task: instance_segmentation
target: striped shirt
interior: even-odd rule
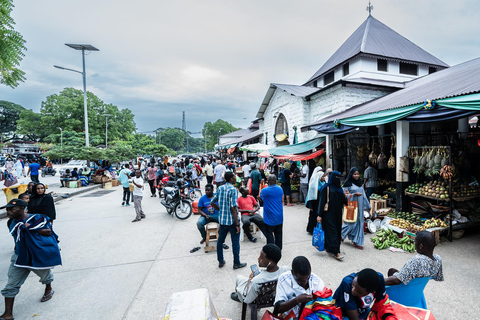
[[[231,184],[227,182],[227,183],[219,187],[216,192],[214,196],[211,200],[211,203],[216,203],[219,208],[219,221],[220,225],[231,225],[235,222],[230,208],[237,207],[238,192],[236,188]]]

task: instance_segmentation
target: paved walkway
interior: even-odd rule
[[[135,215],[133,206],[129,207],[121,206],[122,187],[115,187],[110,190],[96,189],[57,203],[57,218],[54,229],[60,236],[62,252],[63,266],[55,268],[54,297],[48,303],[39,303],[43,288],[34,274],[28,278],[16,299],[14,313],[17,319],[77,319],[162,319],[167,301],[172,293],[199,288],[208,288],[219,316],[240,320],[241,305],[228,297],[234,288],[236,274],[249,275],[249,267],[233,271],[231,249],[225,251],[226,267],[219,269],[215,253],[189,252],[193,247],[199,246],[200,237],[195,225],[198,215],[182,221],[167,214],[157,198],[150,198],[146,186],[143,204],[147,218],[139,223],[131,223]],[[444,283],[430,282],[425,290],[427,304],[438,320],[447,319],[477,319],[475,306],[480,299],[480,279],[477,274],[477,264],[480,259],[480,234],[467,234],[463,239],[448,243],[441,243],[435,252],[443,257],[445,279]],[[374,249],[367,235],[365,250],[360,251],[347,242],[341,247],[346,256],[344,262],[339,262],[323,253],[317,252],[311,245],[311,237],[304,231],[308,213],[301,205],[285,208],[284,245],[281,265],[290,265],[293,258],[298,255],[308,256],[315,273],[321,277],[327,286],[335,289],[345,275],[369,266],[385,274],[389,267],[400,267],[414,254],[394,253]],[[5,286],[10,256],[13,251],[13,240],[5,228],[0,234],[0,287]],[[260,250],[265,243],[265,238],[256,243],[246,242],[241,243],[241,261],[255,265]]]

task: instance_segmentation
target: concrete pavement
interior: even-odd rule
[[[61,240],[63,266],[54,269],[55,280],[52,285],[56,293],[50,302],[39,303],[44,288],[38,281],[38,277],[33,274],[26,281],[17,297],[14,312],[16,319],[29,319],[35,315],[35,319],[162,319],[167,301],[172,293],[199,288],[208,288],[218,315],[232,319],[240,319],[241,305],[228,297],[234,288],[236,274],[249,275],[249,267],[234,271],[231,249],[225,250],[226,267],[219,269],[215,253],[204,253],[203,249],[191,254],[189,250],[199,245],[200,237],[195,225],[198,215],[182,221],[167,214],[157,198],[151,198],[146,184],[143,206],[147,219],[136,223],[131,222],[135,215],[134,208],[121,206],[122,188],[117,186],[110,190],[96,189],[57,203],[57,219],[54,227]],[[304,255],[309,258],[314,272],[322,278],[328,287],[335,289],[345,275],[369,267],[384,273],[391,267],[400,268],[413,254],[393,253],[374,249],[368,237],[363,251],[356,249],[348,242],[341,247],[346,256],[344,262],[339,262],[323,253],[317,252],[311,245],[311,238],[305,231],[308,212],[301,205],[285,208],[284,245],[281,265],[290,265],[293,258],[298,255]],[[467,306],[474,306],[480,298],[480,282],[475,267],[480,257],[480,234],[467,234],[465,237],[452,243],[440,243],[435,252],[443,257],[445,281],[441,283],[430,281],[425,290],[427,303],[437,319],[455,319],[476,318],[476,310]],[[10,258],[13,251],[13,240],[6,228],[0,234],[0,286],[5,286]],[[241,242],[241,261],[255,265],[260,250],[265,243],[265,239],[260,239],[257,243]],[[229,236],[226,243],[231,247]]]

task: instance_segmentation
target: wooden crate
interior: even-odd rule
[[[372,214],[380,209],[386,208],[387,207],[387,203],[386,200],[370,200],[371,211],[371,215]]]

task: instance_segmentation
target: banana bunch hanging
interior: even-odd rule
[[[392,169],[396,167],[395,159],[394,155],[393,150],[396,146],[396,141],[395,136],[392,132],[392,140],[391,149],[390,151],[391,155],[389,159],[387,164],[388,168]]]

